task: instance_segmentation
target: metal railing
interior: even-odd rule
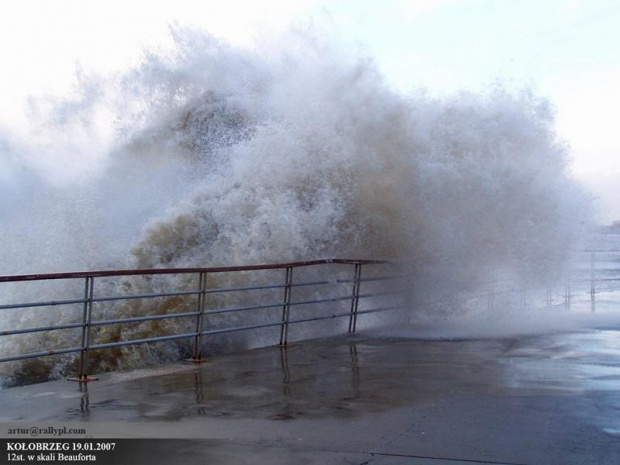
[[[512,280],[500,280],[496,279],[488,282],[484,291],[475,293],[464,297],[470,299],[485,298],[487,310],[492,311],[498,307],[515,305],[522,308],[529,307],[563,307],[569,310],[576,299],[583,303],[586,297],[591,310],[596,312],[597,300],[597,294],[605,291],[615,293],[620,291],[620,273],[620,249],[588,249],[574,251],[574,257],[570,266],[566,271],[565,276],[553,283],[541,284],[537,286],[519,284]]]
[[[589,277],[572,281],[578,284],[584,282],[589,283],[589,288],[591,311],[594,312],[596,308],[598,288],[600,287],[612,285],[616,282],[620,282],[620,249],[588,249],[581,252],[589,255]],[[570,307],[571,294],[571,279],[567,284],[567,306]],[[610,268],[603,266],[597,266],[597,264],[609,264],[612,263],[618,263]],[[610,262],[610,258],[614,256],[615,254],[616,258]]]
[[[605,310],[613,310],[620,301],[620,249],[597,249],[577,250],[570,252],[573,256],[563,273],[552,280],[534,282],[526,272],[519,275],[499,276],[492,272],[485,276],[473,277],[468,282],[458,281],[450,281],[441,276],[440,286],[429,286],[430,292],[425,292],[424,286],[416,288],[415,294],[409,294],[413,301],[408,305],[412,308],[419,308],[423,311],[451,314],[455,311],[483,311],[492,312],[512,309],[561,308],[582,311],[588,307],[592,313],[605,304]]]
[[[0,357],[0,362],[16,361],[55,355],[80,353],[76,381],[84,382],[95,378],[89,378],[89,355],[92,351],[117,347],[183,339],[191,340],[193,347],[192,361],[198,362],[203,360],[203,338],[212,335],[274,327],[280,327],[278,344],[285,347],[288,343],[290,325],[339,318],[348,318],[348,333],[355,333],[359,315],[404,308],[402,304],[391,302],[386,306],[360,308],[360,300],[399,296],[403,292],[388,287],[380,291],[361,293],[362,284],[374,282],[380,284],[399,280],[399,275],[376,273],[362,279],[362,269],[384,265],[393,273],[395,265],[387,261],[373,260],[324,259],[319,260],[244,266],[171,269],[148,269],[101,271],[11,276],[0,276],[0,283],[11,283],[62,280],[83,280],[83,298],[4,304],[0,305],[0,311],[8,310],[75,305],[81,305],[81,322],[76,322],[1,331],[0,336],[7,336],[75,329],[81,329],[80,344],[72,347],[50,348],[46,350]],[[194,275],[197,284],[196,288],[107,296],[95,294],[95,281],[102,278],[142,276],[151,279],[159,275]],[[195,296],[194,308],[185,308],[180,312],[141,315],[121,318],[93,319],[93,304],[143,299],[186,297]],[[94,341],[93,328],[180,318],[194,318],[193,331],[109,342]],[[283,290],[282,300],[256,305],[228,306],[206,309],[209,295],[257,290]],[[280,284],[245,285],[234,287],[210,287],[210,277],[215,275],[267,270],[285,270],[284,282]],[[279,319],[235,326],[211,327],[205,322],[208,316],[280,308]],[[333,278],[294,282],[293,273],[295,269],[337,265],[353,268],[349,276]],[[293,299],[293,289],[329,285],[350,286],[350,291],[345,295],[330,296],[326,298],[299,300]],[[300,314],[295,317],[293,308],[297,306],[315,306],[319,304],[348,302],[347,310],[327,315]]]
[[[600,260],[600,256],[608,256],[611,254],[620,255],[620,249],[589,249],[582,252],[590,254],[590,275],[589,279],[590,285],[590,293],[593,310],[596,301],[597,283],[612,282],[620,282],[620,268],[610,270],[609,271],[615,272],[615,275],[604,277],[599,276],[600,271],[604,269],[597,269],[597,260]],[[620,257],[617,261],[620,267]]]

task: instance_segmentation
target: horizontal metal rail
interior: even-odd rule
[[[254,329],[259,329],[263,328],[281,326],[285,324],[282,322],[274,322],[276,323],[271,323],[251,325],[241,326],[229,328],[217,329],[202,332],[201,335],[211,335],[227,333],[232,332],[242,331]]]
[[[376,308],[374,309],[362,310],[358,311],[358,314],[365,314],[381,312],[386,311],[402,310],[404,308],[400,306],[393,306],[391,307]]]
[[[385,296],[394,295],[400,295],[404,294],[404,291],[391,291],[389,292],[377,292],[373,293],[359,294],[359,298],[381,297]]]
[[[85,326],[83,323],[74,323],[72,324],[55,325],[42,327],[29,328],[18,330],[0,331],[0,336],[4,336],[22,334],[60,330],[78,328]]]
[[[292,287],[299,287],[317,285],[342,284],[346,284],[354,282],[354,279],[338,279],[334,280],[320,281],[308,282],[304,282],[292,284]],[[397,277],[377,277],[375,278],[364,278],[359,280],[359,282],[377,282],[381,281],[394,280],[399,278]]]
[[[336,297],[324,299],[320,299],[303,301],[296,301],[290,302],[291,307],[292,306],[305,305],[321,303],[334,302],[350,300],[352,296],[343,296],[339,297]]]
[[[123,341],[111,343],[104,343],[92,345],[88,348],[92,350],[124,346],[129,345],[135,345],[154,342],[158,342],[178,339],[191,338],[197,335],[197,333],[186,333],[182,334],[161,336],[149,338],[145,338],[133,340]]]
[[[230,292],[248,291],[253,290],[262,290],[277,289],[281,289],[285,287],[284,285],[266,285],[262,286],[239,287],[235,288],[221,288],[209,290],[205,291],[205,294],[212,294]]]
[[[294,324],[323,320],[327,320],[344,317],[349,317],[351,313],[347,312],[345,313],[341,313],[321,316],[290,320],[288,324]],[[359,310],[358,313],[359,315]]]
[[[252,306],[235,307],[231,307],[220,309],[205,311],[204,314],[206,315],[219,314],[239,312],[244,311],[264,309],[274,308],[278,308],[283,305],[280,303],[274,303],[272,304],[267,304]]]
[[[22,360],[42,357],[47,356],[60,355],[79,352],[83,350],[83,347],[71,347],[73,348],[68,348],[52,350],[36,352],[32,353],[17,355],[8,357],[4,357],[0,358],[0,362],[6,362]]]
[[[186,339],[194,339],[194,358],[200,358],[201,350],[198,346],[204,337],[213,335],[275,327],[281,327],[283,336],[288,334],[288,325],[347,317],[353,320],[357,315],[381,310],[358,309],[357,302],[361,299],[380,299],[398,292],[372,292],[360,293],[360,283],[366,283],[396,280],[398,276],[375,276],[361,277],[362,266],[381,265],[395,265],[391,262],[376,260],[326,259],[262,265],[168,269],[117,270],[9,276],[0,276],[0,283],[9,283],[56,280],[84,280],[84,298],[7,304],[0,305],[0,310],[20,309],[66,305],[83,305],[82,321],[78,322],[1,331],[0,336],[12,336],[63,330],[78,329],[82,332],[82,344],[78,346],[0,357],[0,362],[16,361],[47,356],[80,353],[79,373],[78,380],[88,381],[88,356],[91,351],[126,346]],[[94,286],[95,278],[167,275],[175,275],[192,274],[199,275],[199,286],[195,289],[120,295],[96,296]],[[194,296],[198,300],[196,310],[186,307],[192,302],[186,299],[182,301],[187,311],[113,318],[93,319],[93,305],[123,301]],[[111,325],[122,325],[183,318],[196,320],[195,331],[183,331],[179,334],[162,334],[136,339],[106,342],[92,340],[100,333],[93,333],[91,329]],[[255,285],[224,288],[212,288],[207,286],[207,276],[215,273],[246,272],[278,269],[287,271],[285,283]],[[208,308],[205,304],[211,295],[259,290],[263,291],[285,289],[285,301],[254,305],[213,308]],[[332,264],[353,266],[355,270],[353,278],[340,278],[292,282],[293,268]],[[283,308],[283,304],[285,309],[282,320],[222,327],[226,320],[205,320],[206,317],[234,313]],[[308,300],[290,300],[293,289],[311,286],[352,285],[354,293],[345,296]],[[306,317],[289,318],[290,307],[307,305],[351,301],[351,311],[326,315],[310,315]],[[344,272],[347,268],[338,268],[338,273]],[[286,336],[280,340],[286,346]]]
[[[360,279],[359,282],[364,282],[387,281],[400,279],[403,277],[397,276],[385,276],[383,277],[363,278]]]
[[[319,285],[347,284],[351,283],[355,280],[351,279],[334,279],[336,280],[315,281],[295,283],[296,284],[291,284],[291,287],[301,287]]]
[[[189,317],[193,316],[197,316],[200,312],[186,312],[182,313],[174,313],[150,316],[134,317],[118,319],[102,320],[91,322],[90,326],[101,326],[117,324],[130,323],[160,320]]]
[[[0,310],[10,309],[27,308],[31,308],[49,306],[55,306],[75,304],[82,303],[86,301],[83,299],[73,299],[71,300],[54,301],[44,302],[39,302],[18,304],[0,305]]]
[[[322,260],[299,261],[295,262],[268,264],[221,267],[172,268],[152,269],[114,270],[39,274],[6,276],[0,276],[0,282],[15,282],[49,280],[84,278],[109,277],[117,277],[149,275],[191,274],[202,273],[224,273],[250,271],[256,271],[304,267],[325,264],[335,264],[352,265],[359,264],[363,265],[380,264],[391,264],[392,262],[384,260],[364,260],[342,259],[320,259]]]
[[[345,313],[340,313],[328,315],[306,318],[302,319],[290,320],[288,324],[293,324],[309,322],[323,320],[328,320],[338,318],[351,316],[349,312]],[[378,308],[367,310],[358,310],[357,313],[358,315],[362,314],[366,314],[394,310],[403,310],[403,306],[395,306],[391,307]]]
[[[103,297],[93,298],[91,302],[105,302],[127,300],[133,300],[166,297],[186,296],[197,295],[202,291],[179,291],[177,292],[158,293],[138,294],[132,294],[124,296],[117,296]]]

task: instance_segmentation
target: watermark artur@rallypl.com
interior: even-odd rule
[[[48,463],[71,462],[75,463],[96,462],[100,453],[112,453],[116,447],[115,442],[105,440],[75,439],[76,436],[85,436],[87,432],[85,428],[70,428],[66,426],[36,426],[24,425],[22,426],[12,426],[5,429],[8,438],[15,437],[15,439],[8,439],[2,440],[4,452],[2,463],[16,462],[29,463]]]
[[[34,437],[45,436],[50,436],[59,437],[71,435],[86,435],[86,430],[82,428],[55,427],[51,426],[40,427],[38,426],[31,426],[29,427],[18,427],[8,428],[7,431],[8,435],[17,435]]]

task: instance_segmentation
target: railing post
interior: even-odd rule
[[[591,311],[594,312],[595,310],[595,296],[596,292],[595,281],[595,250],[591,250],[591,265],[590,269],[591,273],[591,288],[590,292],[591,296]]]
[[[495,292],[494,277],[492,277],[490,282],[489,283],[489,289],[487,299],[488,297],[488,311],[493,311],[494,307],[494,296]]]
[[[410,285],[405,292],[405,310],[406,314],[405,319],[405,324],[410,327],[412,323],[412,317],[414,305],[414,284],[412,279]],[[401,278],[399,281],[399,289],[402,289],[403,283],[402,278],[403,274],[402,273],[403,269],[398,269],[401,274]]]
[[[351,306],[349,324],[348,333],[355,333],[356,331],[357,315],[358,311],[359,299],[361,283],[361,271],[362,265],[360,263],[355,264],[354,273],[353,286],[351,300]]]
[[[199,291],[197,305],[197,313],[195,330],[196,334],[194,341],[194,346],[193,357],[189,361],[196,363],[201,363],[207,360],[202,360],[202,341],[203,323],[206,301],[207,277],[207,272],[199,272]]]
[[[92,313],[94,289],[94,277],[90,276],[85,278],[85,286],[83,310],[82,332],[80,357],[78,378],[70,378],[70,380],[80,382],[87,382],[97,380],[97,378],[88,376],[88,352],[90,347],[91,331]]]
[[[282,309],[282,322],[280,334],[280,339],[279,346],[284,347],[288,346],[288,331],[290,311],[291,296],[292,292],[293,272],[293,267],[287,267],[286,271],[284,293],[284,301]]]

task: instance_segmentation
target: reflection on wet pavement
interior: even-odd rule
[[[614,391],[620,388],[620,340],[617,330],[597,331],[507,339],[425,341],[403,338],[377,338],[363,337],[302,342],[286,348],[271,347],[217,358],[204,365],[181,368],[166,375],[132,377],[130,373],[123,374],[120,382],[112,375],[89,385],[62,385],[63,396],[55,396],[55,405],[45,410],[30,410],[20,393],[29,397],[46,396],[45,387],[55,383],[4,390],[1,394],[12,405],[3,414],[6,420],[47,418],[90,421],[149,420],[176,421],[192,417],[256,418],[278,420],[319,417],[353,417],[360,411],[377,411],[405,405],[411,406],[449,395],[518,393],[522,395],[548,393],[568,395],[585,391]]]

